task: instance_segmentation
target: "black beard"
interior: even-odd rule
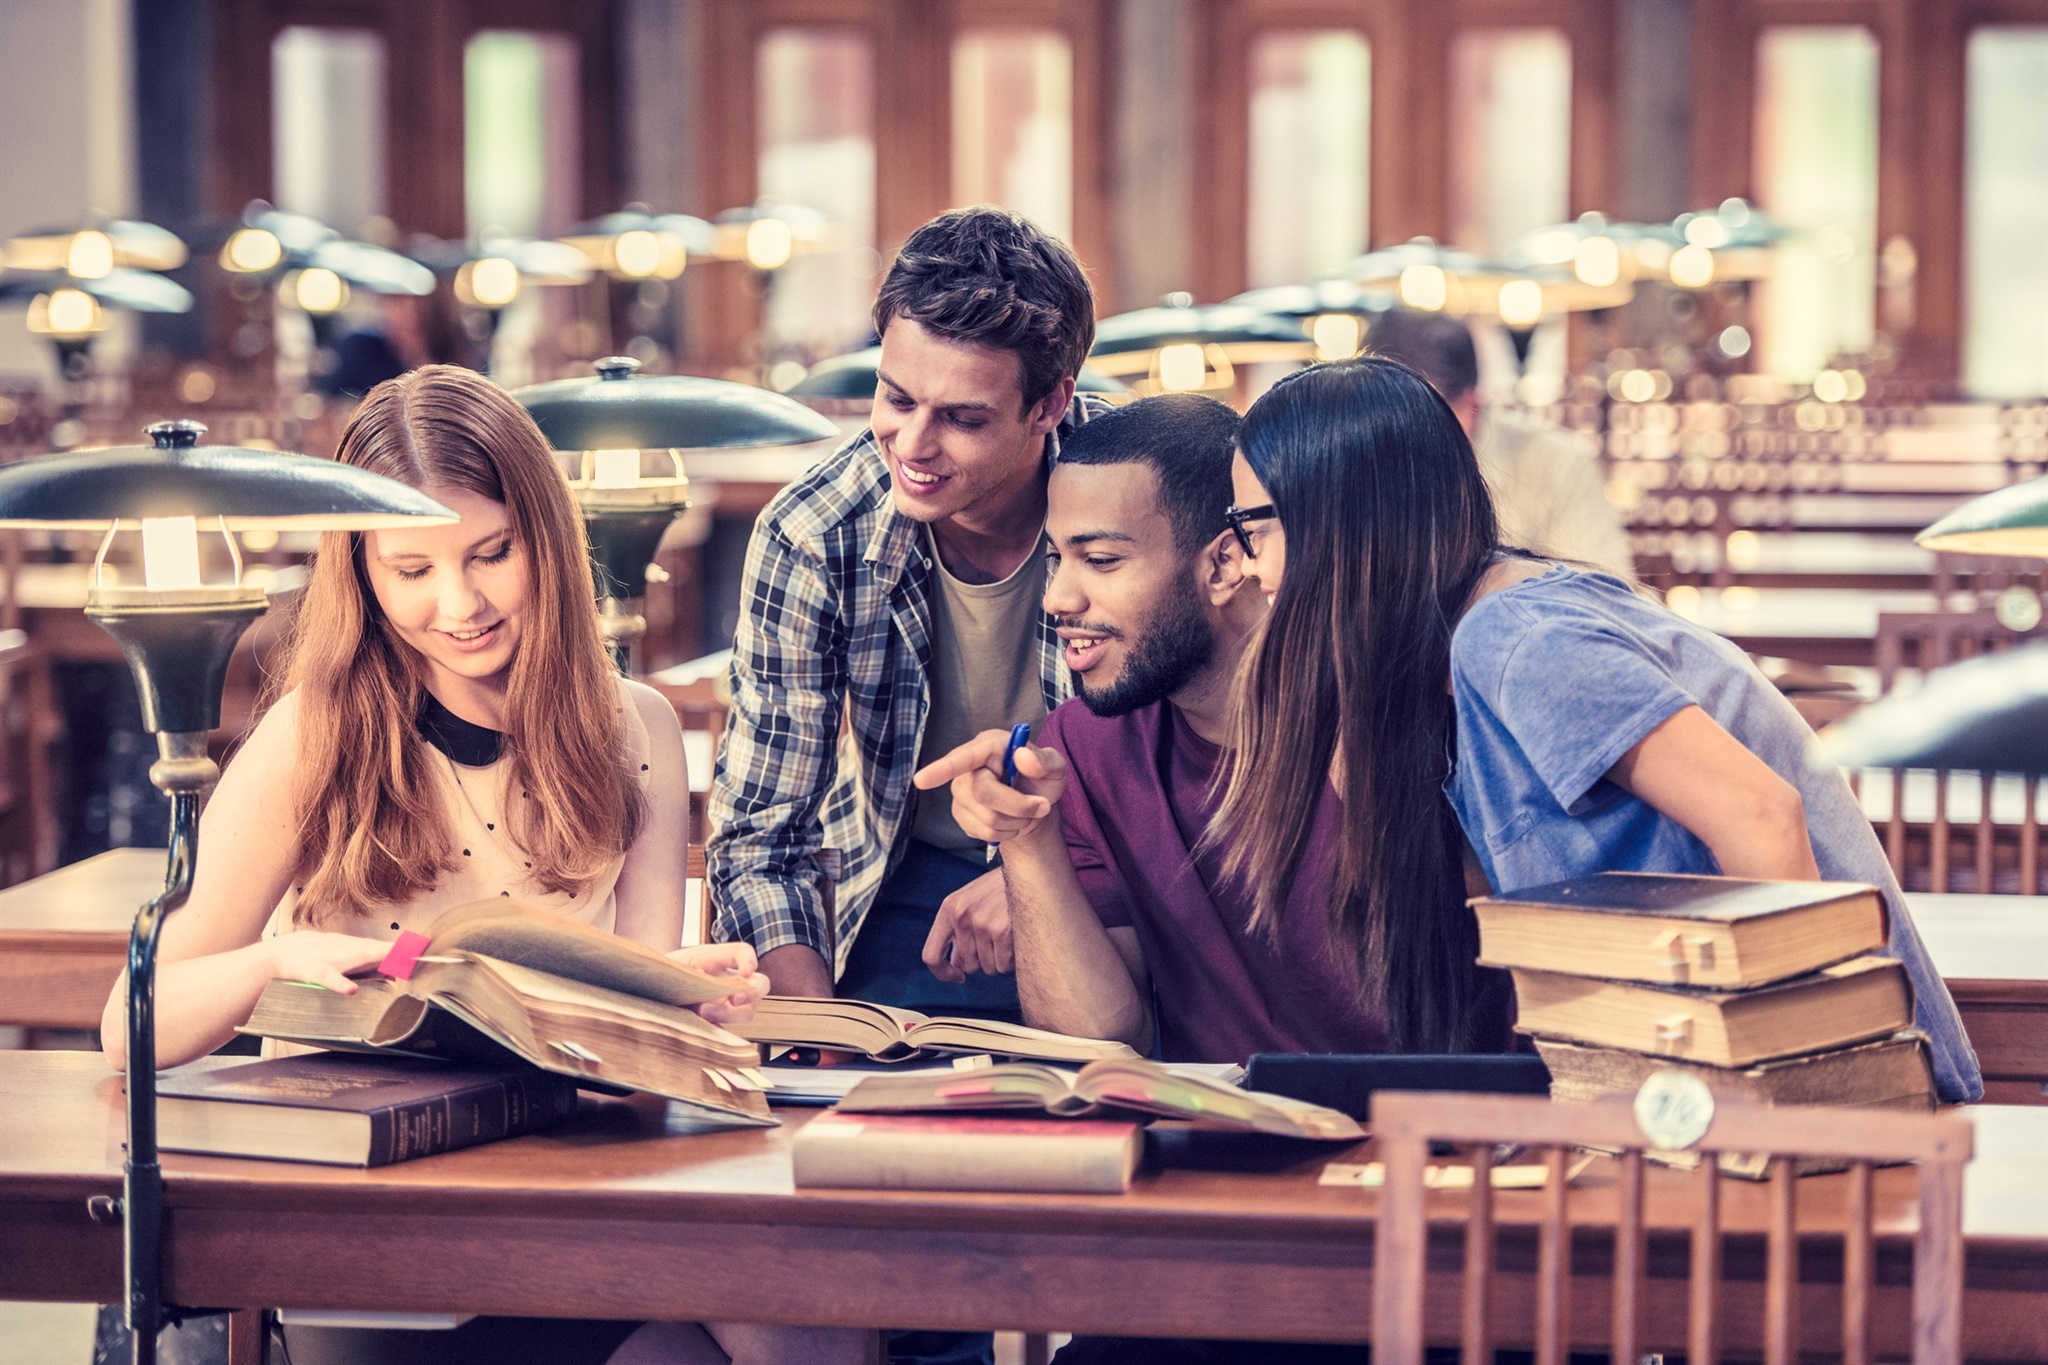
[[[1122,716],[1170,696],[1191,681],[1214,657],[1215,634],[1192,592],[1174,593],[1133,644],[1123,668],[1115,678],[1099,689],[1090,689],[1083,673],[1073,675],[1077,692],[1089,710],[1098,717],[1111,718]]]

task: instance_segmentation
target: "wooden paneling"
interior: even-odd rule
[[[271,44],[282,29],[295,25],[372,30],[384,35],[386,56],[388,213],[401,229],[454,238],[466,234],[463,174],[463,57],[466,41],[481,29],[523,29],[566,34],[579,50],[581,213],[593,216],[618,206],[620,126],[612,0],[214,0],[213,172],[208,200],[217,215],[236,216],[251,198],[273,198]]]

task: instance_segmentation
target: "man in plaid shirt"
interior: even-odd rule
[[[731,677],[733,715],[713,777],[706,858],[718,938],[750,942],[778,994],[851,996],[904,1006],[1016,1016],[1004,894],[980,847],[955,825],[944,792],[920,806],[910,780],[915,769],[984,729],[1039,719],[1072,693],[1053,622],[1041,609],[1046,479],[1061,437],[1102,407],[1075,397],[1075,376],[1093,341],[1093,294],[1071,250],[1014,213],[986,207],[945,213],[911,235],[882,285],[873,316],[883,344],[870,428],[775,498],[760,516],[748,554]]]

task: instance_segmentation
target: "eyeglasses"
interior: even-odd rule
[[[1239,508],[1233,504],[1226,509],[1224,518],[1248,557],[1256,554],[1246,527],[1247,522],[1276,518],[1275,506],[1269,503],[1249,508]]]

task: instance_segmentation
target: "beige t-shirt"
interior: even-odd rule
[[[966,584],[946,570],[927,525],[925,533],[933,565],[931,696],[919,761],[926,765],[983,731],[1043,719],[1045,712],[1036,644],[1037,623],[1046,581],[1042,557],[1034,552],[1007,578],[994,584]],[[920,792],[911,836],[948,851],[979,859],[984,845],[962,831],[953,816],[949,791]]]
[[[529,880],[530,862],[509,834],[504,814],[511,803],[531,799],[522,791],[508,790],[512,760],[502,755],[488,766],[472,767],[456,763],[440,749],[426,743],[427,755],[449,817],[456,868],[444,873],[432,890],[401,905],[380,907],[340,919],[321,927],[365,937],[395,939],[402,929],[431,935],[434,922],[446,910],[493,897],[510,897],[611,931],[615,917],[614,889],[624,858],[615,857],[594,884],[582,893],[548,892]],[[618,679],[627,746],[645,792],[651,779],[649,737],[624,678]],[[265,926],[265,938],[292,931],[298,888],[296,883],[288,889]]]

